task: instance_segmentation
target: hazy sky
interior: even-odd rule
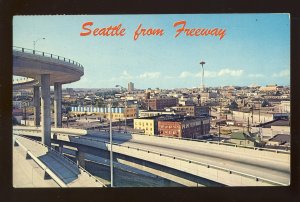
[[[201,83],[201,67],[199,63],[202,59],[206,62],[204,66],[205,72],[204,82],[206,86],[243,85],[249,85],[255,83],[259,85],[273,84],[284,85],[290,85],[290,20],[288,14],[199,14],[171,15],[100,15],[92,16],[88,15],[68,16],[16,16],[13,20],[13,45],[33,49],[33,41],[42,37],[47,39],[37,41],[36,50],[44,51],[72,59],[82,64],[86,70],[82,80],[62,87],[89,87],[100,88],[113,87],[117,84],[127,87],[128,82],[133,82],[136,88],[162,88],[199,87]],[[80,36],[83,22],[91,21],[95,24],[91,28],[100,28],[122,24],[126,29],[124,37]],[[175,39],[176,30],[181,26],[173,27],[173,24],[180,20],[186,20],[186,28],[215,28],[226,29],[225,35],[221,40],[216,36],[196,37],[185,36],[183,32]],[[140,36],[137,40],[133,39],[134,33],[140,23],[145,28],[159,28],[164,30],[164,36]]]

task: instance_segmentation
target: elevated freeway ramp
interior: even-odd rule
[[[72,161],[62,155],[51,148],[47,147],[41,143],[28,138],[23,137],[15,135],[13,138],[14,139],[13,152],[13,183],[14,187],[104,187],[105,185],[98,180],[85,170]]]

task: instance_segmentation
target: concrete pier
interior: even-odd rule
[[[42,74],[41,77],[41,101],[42,127],[42,142],[46,145],[50,147],[51,145],[51,126],[50,99],[50,75],[48,74]]]
[[[62,126],[62,117],[61,108],[62,92],[62,84],[57,82],[55,83],[54,84],[54,115],[54,119],[55,127],[57,128],[61,128]]]
[[[78,151],[76,151],[76,157],[77,165],[82,166],[80,167],[85,168],[85,153],[81,151],[78,149]]]
[[[40,113],[41,111],[40,106],[41,108],[40,103],[40,87],[38,86],[34,86],[34,94],[33,98],[34,106],[34,125],[38,127],[39,125],[40,127]]]

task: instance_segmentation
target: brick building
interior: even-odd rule
[[[146,99],[144,103],[144,104],[147,109],[154,110],[158,110],[163,109],[167,107],[172,107],[177,105],[179,99],[171,97],[166,97],[168,98],[154,98]]]
[[[164,136],[171,136],[183,138],[191,138],[196,139],[200,138],[204,135],[205,135],[209,134],[210,126],[210,118],[206,117],[190,117],[192,116],[186,117],[188,116],[168,115],[170,116],[159,117],[158,120],[158,134]]]

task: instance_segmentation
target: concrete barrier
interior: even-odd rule
[[[67,185],[49,169],[48,169],[46,165],[33,154],[17,140],[15,140],[19,146],[21,146],[24,150],[25,148],[26,154],[27,155],[28,155],[36,162],[38,166],[42,168],[60,187],[67,187]]]

